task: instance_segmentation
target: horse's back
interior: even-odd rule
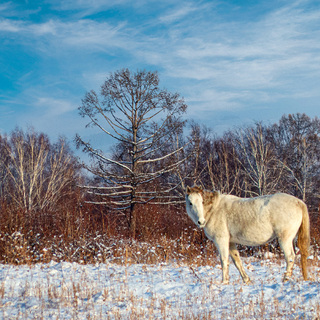
[[[231,237],[231,241],[248,245],[259,245],[267,242],[274,238],[279,236],[284,233],[292,234],[293,232],[297,232],[301,224],[302,218],[302,208],[304,204],[302,201],[290,195],[283,193],[276,193],[278,194],[262,196],[254,198],[243,198],[227,197],[223,200],[231,202],[226,207],[226,215],[229,232]]]
[[[280,216],[285,219],[291,216],[291,217],[297,214],[300,215],[302,208],[305,204],[299,199],[291,195],[284,193],[275,193],[277,194],[261,196],[253,198],[238,198],[237,205],[240,209],[244,209],[243,214],[246,214],[245,210],[257,215],[257,219],[260,216],[270,216],[268,217],[276,216]]]
[[[269,197],[272,202],[273,205],[284,206],[288,206],[289,209],[300,208],[301,208],[301,205],[304,205],[304,202],[301,200],[292,195],[284,193],[275,193],[275,194],[267,196],[265,197]]]

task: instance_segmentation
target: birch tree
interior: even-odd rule
[[[197,184],[209,189],[218,190],[224,193],[237,193],[239,179],[240,167],[236,151],[233,143],[234,137],[226,135],[222,138],[217,138],[210,128],[191,121],[191,131],[189,140],[193,142],[188,147],[188,154],[191,155],[187,162],[184,163],[183,167],[184,171],[181,172],[181,176],[186,177],[189,184]]]
[[[235,142],[238,149],[238,160],[242,168],[243,175],[246,182],[244,187],[244,191],[249,193],[252,196],[258,196],[275,192],[280,187],[279,182],[283,174],[283,167],[280,162],[275,151],[275,146],[269,141],[268,141],[265,128],[260,124],[256,124],[255,127],[239,130],[235,136]]]
[[[38,134],[30,130],[26,133],[18,129],[11,134],[9,141],[3,147],[7,157],[5,164],[6,170],[6,193],[14,205],[25,212],[53,210],[61,198],[67,196],[67,189],[71,186],[75,184],[75,159],[70,153],[64,140],[61,140],[54,145],[50,144],[48,137],[43,134]]]
[[[213,140],[213,152],[208,155],[207,162],[207,167],[210,178],[211,184],[213,189],[219,190],[223,193],[234,194],[241,194],[241,183],[240,181],[241,165],[238,160],[238,155],[236,149],[234,145],[233,136],[229,134],[225,134],[222,138]]]
[[[305,114],[293,114],[285,115],[280,119],[279,123],[270,127],[270,136],[273,138],[272,143],[276,146],[278,158],[281,160],[282,165],[286,172],[287,180],[287,187],[289,187],[291,193],[305,201],[308,195],[312,198],[315,194],[319,195],[318,191],[319,187],[320,161],[320,121],[316,116],[313,120]]]
[[[131,233],[135,236],[137,214],[136,205],[151,202],[170,195],[175,186],[165,183],[162,177],[172,174],[184,160],[179,154],[185,146],[180,145],[178,137],[182,133],[185,122],[182,117],[187,107],[180,95],[159,88],[159,78],[157,72],[138,71],[134,73],[126,69],[111,74],[102,85],[99,94],[92,90],[86,94],[79,109],[80,115],[89,120],[88,126],[93,127],[115,141],[113,149],[104,152],[90,142],[83,139],[77,134],[76,138],[77,146],[81,148],[92,157],[94,163],[84,166],[100,180],[100,186],[84,186],[94,197],[93,203],[107,205],[109,208],[125,212]]]

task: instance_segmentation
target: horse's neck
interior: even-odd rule
[[[211,192],[207,191],[205,194],[204,209],[205,213],[207,217],[211,216],[216,208],[217,208],[219,204],[221,199],[221,195],[220,192]]]

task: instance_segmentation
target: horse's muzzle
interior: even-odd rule
[[[199,219],[198,221],[198,225],[201,229],[202,228],[204,227],[206,223],[205,219]]]

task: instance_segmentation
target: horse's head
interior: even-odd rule
[[[192,220],[195,224],[202,228],[206,225],[206,220],[204,214],[203,198],[204,192],[201,188],[196,186],[192,187],[188,186],[186,190],[186,210],[188,215]]]

